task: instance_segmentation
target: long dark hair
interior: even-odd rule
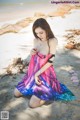
[[[47,21],[43,18],[41,18],[37,19],[33,24],[33,28],[32,26],[33,33],[36,38],[38,38],[38,37],[35,32],[35,29],[39,27],[43,28],[42,29],[46,31],[47,39],[54,38],[54,35],[50,27],[50,26]]]
[[[40,38],[36,35],[35,30],[36,28],[40,27],[44,30],[45,30],[47,37],[46,35],[47,39],[47,41],[49,48],[49,52],[50,50],[49,42],[50,38],[55,38],[55,37],[50,27],[50,26],[47,21],[43,18],[40,18],[36,20],[33,24],[32,31],[33,29],[33,33],[35,37],[36,38]]]

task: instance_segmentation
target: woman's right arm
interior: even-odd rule
[[[33,41],[33,47],[30,53],[30,55],[34,55],[38,52],[37,49],[37,40],[35,38]]]
[[[30,53],[31,56],[36,54],[37,53],[37,49],[33,48]]]

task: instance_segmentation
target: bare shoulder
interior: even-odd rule
[[[34,44],[37,44],[38,41],[35,37],[33,40]]]
[[[37,38],[32,39],[35,41],[33,42],[37,42],[41,41]]]
[[[58,42],[57,38],[51,38],[49,41],[51,46],[53,43],[53,45],[57,45],[58,43]]]

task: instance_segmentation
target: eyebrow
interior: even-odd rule
[[[43,31],[38,32],[41,33],[43,33]],[[39,34],[37,32],[34,33]]]

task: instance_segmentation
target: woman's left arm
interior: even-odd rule
[[[39,80],[38,76],[42,73],[52,65],[52,63],[47,62],[40,70],[35,73],[35,81],[37,85],[41,85],[41,81]]]
[[[36,72],[35,76],[38,76],[46,70],[53,64],[49,62],[47,62],[40,70]]]

